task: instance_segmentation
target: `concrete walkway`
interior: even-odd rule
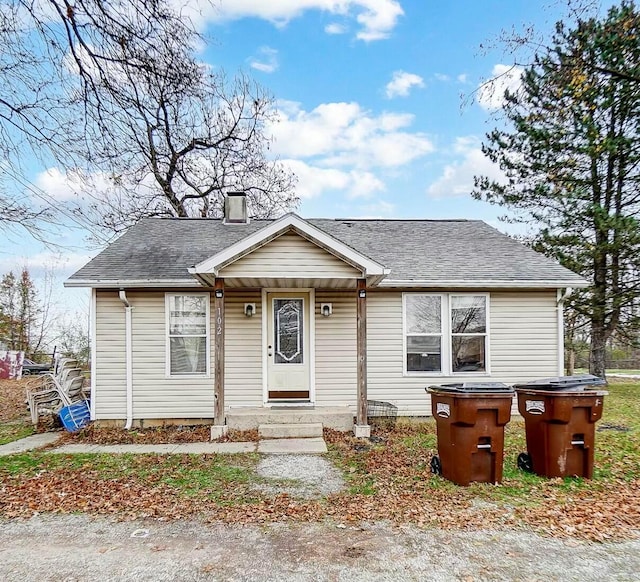
[[[0,446],[0,456],[4,456],[28,451],[46,446],[55,442],[59,438],[59,434],[55,433],[42,433],[29,436]]]
[[[322,454],[327,452],[326,444],[323,438],[313,438],[283,439],[262,440],[257,442],[228,442],[224,443],[208,442],[173,444],[134,444],[112,445],[78,444],[66,444],[49,450],[50,453],[69,454],[98,453],[123,454],[123,453],[136,454],[150,453],[157,454],[234,454],[258,452],[264,454]],[[44,433],[35,435],[4,445],[0,446],[0,456],[18,453],[46,446],[55,442],[60,436],[56,433]]]

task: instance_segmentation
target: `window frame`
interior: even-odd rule
[[[403,375],[432,376],[441,376],[446,375],[444,366],[442,366],[445,355],[449,348],[446,334],[445,325],[448,312],[446,304],[446,294],[424,292],[426,293],[403,293],[402,302],[403,332]],[[440,298],[440,333],[409,333],[408,329],[407,310],[407,296],[436,297]],[[440,371],[410,371],[407,369],[408,343],[407,339],[409,335],[423,337],[440,337],[441,364]]]
[[[210,378],[211,368],[210,364],[211,344],[210,321],[211,297],[210,293],[204,292],[172,292],[170,293],[165,293],[165,377],[174,379],[177,378],[189,379],[198,378]],[[205,316],[206,330],[204,335],[200,334],[196,335],[172,335],[170,331],[170,320],[171,302],[173,297],[201,297],[205,298]],[[186,373],[174,374],[171,373],[171,337],[205,337],[205,342],[206,368],[205,373],[200,373],[184,374]]]
[[[491,375],[490,351],[490,292],[430,292],[402,292],[402,315],[403,349],[402,353],[403,377],[459,377],[480,376],[485,377]],[[407,296],[435,296],[441,298],[441,372],[429,371],[412,371],[407,369],[407,335],[434,336],[438,334],[418,334],[408,333],[407,311]],[[485,297],[485,333],[452,333],[452,297]],[[484,337],[485,361],[485,371],[472,371],[454,372],[452,358],[452,341],[454,336]]]

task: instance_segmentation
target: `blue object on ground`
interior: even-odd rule
[[[90,421],[90,411],[87,401],[83,401],[78,403],[70,405],[61,409],[59,415],[62,423],[66,430],[70,432],[74,432],[86,426]]]

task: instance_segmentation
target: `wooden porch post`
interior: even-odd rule
[[[227,432],[225,422],[224,389],[225,363],[224,338],[225,338],[225,313],[224,280],[216,278],[214,286],[214,313],[213,322],[214,326],[213,335],[215,344],[214,359],[214,424],[211,429],[211,439],[219,438]]]
[[[357,407],[356,424],[354,431],[356,437],[370,437],[370,428],[367,424],[367,351],[366,328],[367,321],[366,300],[366,280],[362,279],[358,279],[357,284]]]

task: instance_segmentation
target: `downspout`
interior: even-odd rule
[[[564,303],[574,289],[571,288],[557,289],[557,322],[558,344],[558,376],[564,376],[564,353],[565,349],[564,342],[564,324],[563,309]]]
[[[132,306],[128,300],[124,289],[120,289],[119,293],[119,297],[125,307],[125,336],[126,388],[126,423],[124,428],[127,430],[131,429],[133,420],[133,397],[132,374]]]

